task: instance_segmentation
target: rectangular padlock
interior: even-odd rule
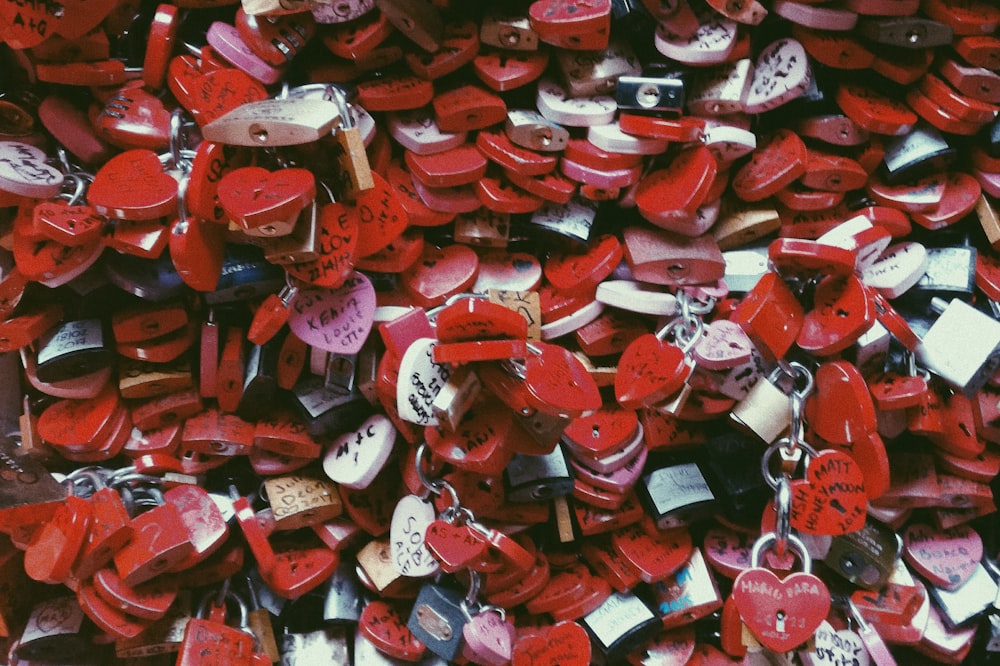
[[[302,377],[292,390],[296,407],[306,423],[309,434],[314,437],[346,431],[355,427],[371,414],[371,406],[356,387],[347,393],[331,390],[320,377],[310,376]]]
[[[505,500],[512,502],[526,502],[545,501],[553,498],[570,494],[573,490],[573,478],[561,447],[557,446],[547,455],[529,455],[515,454],[504,470],[504,477]]]
[[[879,589],[891,577],[902,550],[902,540],[892,529],[870,517],[859,531],[833,537],[829,550],[823,560],[826,565],[853,584],[871,590]]]
[[[119,359],[118,372],[118,386],[121,397],[128,399],[137,399],[150,398],[188,389],[193,387],[193,374],[189,357],[185,354],[168,363],[153,363],[125,358]]]
[[[510,240],[510,214],[490,211],[484,207],[481,207],[474,212],[460,214],[455,218],[453,235],[456,242],[474,246],[501,248],[506,248]]]
[[[613,40],[604,51],[590,52],[583,52],[572,50],[558,50],[556,54],[558,66],[567,84],[571,97],[584,97],[610,94],[615,91],[620,76],[641,76],[641,66],[631,47],[627,44]]]
[[[694,75],[687,100],[688,113],[705,116],[716,116],[742,112],[748,94],[753,80],[753,63],[746,57],[735,62],[717,65],[709,68],[699,69]]]
[[[731,430],[726,430],[708,437],[704,444],[705,467],[717,484],[720,492],[721,503],[726,513],[741,521],[747,519],[756,520],[767,501],[773,497],[773,493],[759,472],[760,444],[753,438]]]
[[[689,559],[680,569],[665,580],[652,584],[654,600],[664,628],[669,629],[689,624],[714,612],[722,607],[723,601],[713,574],[706,562],[701,549],[695,546]]]
[[[948,591],[929,585],[928,590],[933,603],[940,612],[946,626],[953,629],[969,625],[977,620],[992,607],[998,592],[998,585],[987,572],[983,565],[978,563],[975,571],[963,585],[954,591]]]
[[[114,356],[101,319],[83,319],[64,322],[46,333],[39,339],[36,360],[36,375],[40,381],[48,383],[63,381],[90,374],[111,364]]]
[[[642,76],[624,75],[619,77],[616,92],[616,98],[619,109],[625,109],[679,115],[683,110],[685,102],[685,89],[683,80],[679,78],[658,78]]]
[[[656,613],[642,600],[630,592],[624,593],[614,592],[598,608],[577,621],[587,632],[598,651],[607,659],[614,660],[631,651],[657,634],[663,628]]]
[[[426,645],[428,650],[448,661],[454,660],[461,650],[463,639],[462,629],[469,620],[468,612],[463,606],[466,597],[463,592],[428,582],[421,587],[413,606],[407,625],[414,637]]]
[[[17,444],[10,438],[1,438],[0,443],[0,531],[9,532],[22,525],[33,524],[51,519],[55,512],[63,503],[67,495],[67,491],[47,470],[39,461],[27,456],[19,456]]]
[[[214,291],[203,293],[206,305],[216,305],[261,298],[269,294],[279,292],[285,285],[286,278],[283,268],[265,260],[261,249],[246,245],[228,244],[219,280]]]
[[[885,143],[885,152],[880,173],[886,183],[895,184],[918,178],[931,173],[944,172],[958,156],[958,151],[950,145],[937,129],[925,123],[921,122],[904,135],[889,138]]]
[[[278,364],[282,346],[286,332],[272,338],[262,345],[250,345],[247,353],[242,391],[235,411],[237,415],[248,420],[254,420],[272,411],[275,399],[278,394]]]
[[[984,386],[1000,365],[1000,323],[956,298],[951,301],[924,336],[921,344],[916,351],[917,360],[925,367],[943,379],[950,385],[970,398]],[[938,298],[931,303],[940,306],[944,303]]]
[[[643,475],[636,487],[636,493],[660,530],[683,526],[712,514],[717,508],[718,500],[710,485],[702,468],[697,462],[689,459],[685,461],[672,461],[665,464],[651,461],[647,463],[646,469],[650,471]]]
[[[19,660],[34,662],[57,662],[69,655],[87,654],[93,647],[88,629],[84,622],[85,617],[75,595],[55,597],[39,602],[32,608],[13,654]]]
[[[327,587],[323,610],[323,620],[333,624],[345,624],[356,623],[360,618],[364,602],[361,587],[354,569],[354,564],[343,558],[330,579]]]

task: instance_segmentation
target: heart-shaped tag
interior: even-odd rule
[[[753,154],[749,162],[742,166],[733,177],[731,185],[734,193],[742,200],[752,202],[764,199],[789,185],[806,172],[807,149],[801,138],[790,130],[783,129],[777,131],[765,145],[759,147]]]
[[[432,556],[425,543],[425,537],[428,527],[435,522],[435,511],[432,503],[415,495],[406,495],[397,502],[393,512],[389,532],[391,557],[394,568],[403,575],[414,577],[425,577],[437,573],[440,567],[438,561]]]
[[[939,530],[929,525],[915,522],[907,528],[903,535],[905,559],[919,574],[927,578],[934,586],[949,590],[957,589],[973,575],[983,555],[983,544],[980,535],[968,525],[962,525],[945,530]]]
[[[591,642],[585,630],[575,622],[562,620],[541,634],[531,635],[517,640],[513,652],[512,666],[588,666],[591,658]]]
[[[394,241],[406,230],[409,220],[406,210],[388,182],[379,174],[372,171],[372,178],[374,182],[373,187],[360,193],[356,203],[359,220],[359,238],[356,252],[358,257],[366,257],[379,251]]]
[[[304,342],[333,353],[356,354],[364,344],[373,323],[376,303],[375,291],[370,281],[364,274],[354,273],[337,289],[307,289],[298,291],[290,306],[289,325],[293,332]]]
[[[567,349],[563,347],[536,341],[535,346],[542,352],[538,354],[530,354],[525,363],[525,385],[529,393],[529,398],[536,408],[543,412],[565,414],[575,417],[585,412],[600,409],[602,402],[598,387],[594,380],[578,358]]]
[[[779,653],[788,652],[808,640],[829,612],[831,600],[829,591],[821,580],[811,573],[796,572],[781,580],[770,569],[752,568],[741,573],[734,583],[732,595],[740,616],[747,627],[764,647]]]
[[[157,154],[150,150],[134,149],[120,153],[104,164],[95,175],[87,194],[88,201],[98,213],[111,217],[132,220],[151,220],[170,215],[176,212],[178,185],[176,180],[164,171]]]
[[[45,163],[47,156],[42,150],[32,145],[13,141],[0,141],[0,190],[11,192],[22,196],[39,199],[49,199],[60,193],[65,176],[57,169]]]
[[[448,573],[452,573],[467,567],[469,563],[483,556],[487,548],[487,543],[476,537],[468,526],[449,523],[441,520],[435,520],[427,528],[424,535],[424,544],[439,562],[442,570]]]
[[[638,425],[638,416],[635,411],[622,409],[612,405],[607,405],[591,414],[575,419],[565,429],[563,434],[573,445],[593,456],[600,457],[614,452],[629,442],[636,432]]]
[[[431,338],[419,338],[411,343],[399,362],[399,377],[407,379],[396,387],[396,404],[400,417],[407,421],[421,425],[438,425],[439,421],[433,413],[431,406],[452,373],[451,369],[445,364],[438,364],[433,361],[433,348],[438,342]]]
[[[685,355],[679,347],[662,341],[652,334],[646,334],[631,342],[619,359],[618,370],[615,376],[615,391],[616,399],[623,408],[634,409],[655,404],[664,400],[681,388],[693,369],[685,363]]]
[[[857,666],[868,666],[870,662],[868,651],[859,635],[848,629],[836,631],[825,619],[816,631],[813,651],[799,654],[808,666],[824,666],[828,664],[853,664]]]
[[[612,544],[616,551],[635,568],[643,582],[653,583],[664,580],[677,571],[690,558],[693,547],[690,532],[684,527],[665,530],[658,530],[655,537],[638,525],[632,525],[616,531],[612,535]]]
[[[503,666],[511,661],[513,654],[513,645],[515,633],[515,627],[508,622],[497,612],[483,611],[474,616],[463,628],[463,634],[468,650],[479,662],[489,666]]]
[[[928,265],[928,253],[923,245],[910,241],[889,246],[880,257],[863,271],[861,277],[866,286],[876,289],[886,298],[893,299],[905,293],[923,277]]]
[[[33,212],[35,228],[37,232],[52,240],[68,246],[76,246],[86,244],[99,238],[103,230],[105,219],[96,213],[93,208],[87,205],[67,205],[64,201],[54,200],[39,202],[35,207]]]
[[[791,516],[791,525],[798,530],[810,534],[841,535],[855,531],[863,526],[867,513],[867,499],[862,470],[850,456],[837,450],[825,450],[810,458],[806,479],[791,481],[790,488],[792,493]]]
[[[727,370],[749,361],[752,357],[753,345],[749,338],[743,330],[737,323],[723,319],[718,319],[705,326],[703,335],[693,349],[693,355],[698,365],[709,370]]]
[[[219,183],[217,193],[219,203],[229,218],[247,229],[253,229],[277,222],[283,222],[295,216],[314,200],[316,192],[315,178],[311,171],[299,168],[287,168],[272,172],[260,167],[251,166],[236,169],[224,175]]]
[[[428,244],[424,248],[421,257],[411,266],[401,274],[404,289],[421,307],[431,307],[442,304],[449,296],[467,289],[474,283],[478,269],[479,258],[474,250],[464,245],[449,245],[441,249]]]
[[[386,464],[392,452],[397,432],[388,417],[382,414],[375,414],[364,421],[356,430],[348,432],[334,439],[328,448],[323,460],[323,468],[328,477],[340,485],[355,489],[362,489],[367,487]]]

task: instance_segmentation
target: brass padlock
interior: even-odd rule
[[[758,381],[750,390],[745,397],[736,404],[730,414],[731,421],[735,427],[742,431],[755,435],[768,444],[772,443],[790,428],[792,418],[791,411],[792,397],[775,384],[783,372],[780,368],[776,368],[766,381]]]
[[[292,530],[328,521],[340,516],[343,511],[343,505],[335,484],[326,479],[295,474],[286,476],[268,478],[263,482],[263,487],[271,506],[275,522],[275,528],[279,530]]]

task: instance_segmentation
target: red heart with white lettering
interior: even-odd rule
[[[948,590],[953,590],[959,587],[969,579],[975,571],[983,553],[983,544],[980,535],[966,524],[945,530],[939,530],[926,524],[914,523],[909,526],[904,534],[904,558],[919,574],[927,578],[933,585]]]
[[[741,573],[734,583],[732,595],[740,616],[746,626],[763,646],[775,652],[788,652],[809,639],[827,616],[831,603],[829,591],[821,580],[811,573],[797,572],[780,580],[770,569],[752,568]]]
[[[791,481],[790,486],[792,495],[791,510],[791,525],[798,530],[809,534],[840,535],[855,531],[864,525],[867,512],[867,496],[865,490],[864,475],[859,465],[846,453],[832,449],[823,451],[809,458],[806,479]]]
[[[686,364],[684,352],[677,346],[663,342],[652,334],[646,334],[631,342],[621,356],[615,378],[615,394],[619,403],[626,409],[636,409],[661,402],[680,389],[693,370]]]
[[[556,624],[543,633],[519,639],[514,646],[512,666],[588,666],[591,658],[591,642],[585,630],[573,621],[564,621]]]

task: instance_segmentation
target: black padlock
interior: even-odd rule
[[[505,500],[513,502],[524,502],[547,501],[553,498],[570,494],[573,490],[573,479],[561,447],[557,447],[548,455],[529,455],[515,454],[504,470]]]

